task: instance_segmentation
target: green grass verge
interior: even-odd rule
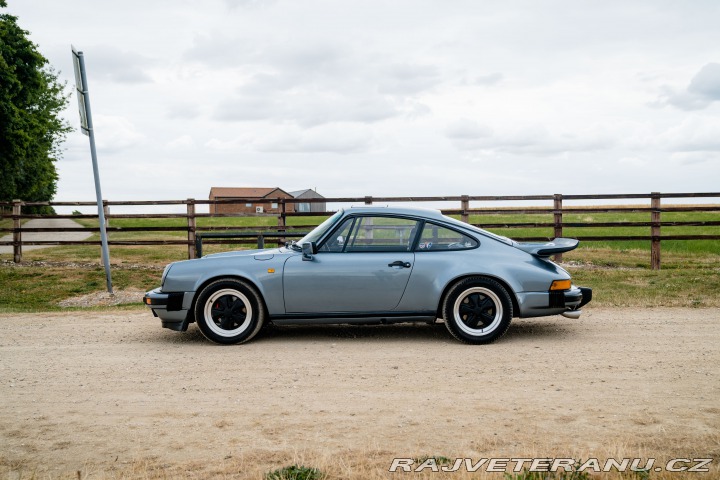
[[[102,266],[82,265],[69,265],[71,266],[33,264],[17,266],[4,263],[0,265],[0,313],[69,310],[58,306],[58,302],[73,297],[105,290],[105,274]],[[158,286],[162,270],[142,270],[117,268],[112,270],[112,276],[114,291],[129,288],[149,290]],[[139,296],[135,305],[141,308],[142,300]]]
[[[662,271],[650,271],[650,242],[619,242],[585,242],[576,250],[564,255],[564,261],[577,284],[594,288],[593,306],[619,306],[642,307],[665,306],[702,307],[720,306],[720,241],[662,241]],[[56,305],[60,300],[104,289],[104,273],[99,264],[100,246],[61,246],[24,252],[23,260],[29,264],[18,267],[11,263],[13,254],[0,254],[0,309],[0,311],[32,311],[61,309]],[[149,289],[158,286],[161,270],[166,263],[187,259],[187,247],[182,245],[156,246],[110,246],[114,285],[118,289],[131,287]],[[276,219],[271,217],[198,218],[198,227],[224,226],[239,227],[276,227]],[[631,227],[615,228],[589,227],[564,230],[566,236],[581,235],[648,235],[648,227]],[[648,214],[600,213],[589,215],[565,215],[566,222],[592,221],[596,222],[647,221]],[[552,215],[497,215],[471,216],[471,223],[491,224],[496,223],[551,222]],[[117,240],[186,239],[185,232],[112,232],[109,238]],[[111,225],[117,227],[166,226],[184,226],[184,219],[111,219]],[[552,237],[551,228],[505,229],[492,228],[495,233],[519,239],[531,236]],[[706,221],[719,219],[716,213],[689,212],[662,214],[665,221]],[[720,234],[720,227],[666,227],[662,234]],[[220,245],[204,245],[204,253],[208,253],[255,246],[224,243]],[[325,217],[292,217],[288,219],[289,226],[319,224]],[[98,223],[81,218],[82,225],[92,226]],[[155,270],[138,270],[137,266],[151,267]],[[99,234],[90,238],[99,241]]]
[[[594,298],[590,307],[720,307],[720,255],[680,254],[665,255],[663,270],[653,271],[646,267],[646,252],[638,250],[619,251],[605,248],[578,250],[565,255],[564,261],[576,284],[593,288]],[[17,312],[62,310],[57,303],[68,298],[105,290],[105,274],[98,261],[96,251],[95,258],[89,259],[87,264],[59,264],[39,262],[17,265],[7,261],[0,263],[0,312]],[[157,263],[152,271],[119,262],[115,258],[112,275],[115,289],[134,288],[148,290],[159,286],[163,263]]]

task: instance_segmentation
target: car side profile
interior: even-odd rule
[[[580,318],[580,308],[592,299],[592,289],[574,286],[567,271],[548,259],[552,255],[577,248],[578,240],[559,238],[547,243],[519,243],[443,215],[439,211],[414,208],[355,207],[340,210],[300,240],[279,248],[259,250],[242,250],[209,255],[202,258],[172,263],[164,269],[160,287],[145,294],[144,302],[161,321],[163,327],[183,332],[195,321],[204,336],[219,344],[235,344],[250,341],[265,324],[369,323],[434,322],[443,318],[448,331],[461,342],[483,344],[494,341],[506,332],[512,319],[562,314],[571,318]]]

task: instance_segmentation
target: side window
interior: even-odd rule
[[[323,245],[320,249],[320,251],[337,252],[342,252],[346,243],[354,221],[354,218],[349,218],[343,222],[343,223],[330,237]]]
[[[438,251],[457,250],[473,248],[479,246],[477,241],[457,231],[427,222],[424,226],[416,251]]]
[[[418,222],[414,220],[388,217],[376,217],[368,216],[357,218],[345,251],[350,252],[406,252],[411,250],[412,241],[415,234]]]

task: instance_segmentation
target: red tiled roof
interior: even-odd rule
[[[251,187],[247,188],[221,187],[212,187],[210,191],[209,198],[211,199],[220,197],[225,198],[231,198],[235,197],[242,198],[264,198],[273,195],[269,195],[275,192],[288,195],[288,193],[277,187],[265,188],[257,188]]]

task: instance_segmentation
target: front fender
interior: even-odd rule
[[[199,259],[179,262],[172,266],[163,286],[163,292],[194,292],[193,298],[209,283],[220,278],[232,277],[242,279],[254,285],[264,300],[270,315],[284,313],[283,288],[282,276],[283,266],[286,256],[282,255],[265,255],[258,259],[253,256],[247,256],[230,258],[226,257],[207,257]]]

